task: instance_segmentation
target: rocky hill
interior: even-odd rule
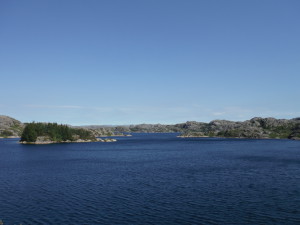
[[[300,118],[295,118],[289,120],[285,119],[265,118],[256,117],[242,122],[238,122],[223,120],[214,120],[208,123],[198,122],[194,121],[190,121],[183,123],[172,125],[150,124],[145,124],[126,126],[120,126],[114,127],[114,131],[121,132],[177,132],[181,133],[181,137],[202,137],[206,136],[213,137],[226,137],[249,138],[281,138],[300,139]]]
[[[0,137],[20,137],[23,129],[24,128],[24,124],[17,120],[13,118],[6,116],[0,115]]]
[[[113,136],[117,136],[121,134],[120,132],[114,132],[114,128],[113,130],[111,127],[95,125],[92,125],[88,126],[77,126],[74,128],[82,128],[90,130],[96,137],[102,137]]]

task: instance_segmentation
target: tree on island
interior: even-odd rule
[[[36,128],[37,128],[35,123],[29,123],[31,124],[27,124],[23,131],[21,138],[21,141],[31,142],[35,142],[37,138],[37,133]]]

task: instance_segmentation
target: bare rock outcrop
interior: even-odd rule
[[[20,137],[21,134],[24,127],[24,124],[17,120],[13,118],[6,116],[0,115],[0,137]]]

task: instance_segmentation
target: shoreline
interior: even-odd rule
[[[97,137],[130,137],[133,135],[128,134],[130,135],[109,135],[111,136],[105,135],[101,135]]]
[[[20,136],[12,136],[2,137],[1,135],[0,139],[5,139],[6,138],[11,139],[16,138],[20,138]]]
[[[175,137],[182,138],[208,138],[212,136],[196,136],[190,135],[192,136],[177,136]]]
[[[300,138],[295,137],[293,138],[273,138],[265,137],[261,138],[247,137],[228,137],[212,136],[176,136],[179,138],[216,138],[233,139],[245,139],[262,140],[298,140],[299,142]]]
[[[104,142],[115,142],[118,140],[111,138],[104,139],[98,138],[95,139],[97,140],[85,140],[81,139],[74,141],[66,140],[68,141],[44,141],[28,142],[25,141],[21,142],[22,141],[18,142],[21,144],[30,145],[41,145],[52,144],[56,144],[73,143],[87,143]]]

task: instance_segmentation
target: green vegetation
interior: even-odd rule
[[[217,136],[224,137],[240,137],[241,135],[241,131],[236,129],[231,129],[233,130],[227,130],[218,132]]]
[[[295,139],[300,140],[300,124],[298,124],[292,129],[293,131],[289,136],[290,139]]]
[[[215,133],[213,132],[207,132],[204,134],[210,137],[214,137],[215,135]]]
[[[58,142],[71,141],[75,141],[79,139],[87,140],[91,140],[95,141],[96,139],[94,135],[93,135],[91,131],[84,129],[78,129],[72,128],[66,125],[59,125],[56,123],[38,123],[32,122],[34,123],[28,123],[25,127],[21,136],[21,142],[25,141],[28,142],[34,142],[36,141],[38,137],[47,137],[49,141]]]
[[[15,135],[12,133],[14,132],[12,132],[8,130],[5,130],[1,132],[0,135],[2,137],[6,137]]]
[[[198,137],[205,136],[214,137],[237,138],[260,138],[293,139],[300,140],[300,119],[297,118],[289,120],[269,118],[261,118],[257,117],[247,121],[241,122],[234,122],[223,120],[216,120],[211,122],[207,124],[195,122],[188,122],[182,125],[181,127],[183,131],[181,136],[188,137]]]
[[[295,125],[293,126],[292,124],[288,124],[284,126],[279,126],[267,129],[266,130],[270,132],[269,137],[272,138],[288,138],[290,134],[291,134],[293,130]]]

